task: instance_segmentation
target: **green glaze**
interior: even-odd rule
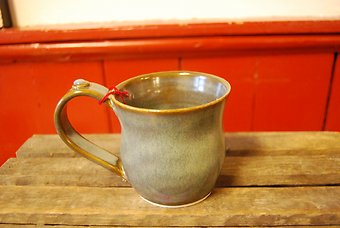
[[[141,76],[119,85],[120,89],[128,91],[131,97],[126,106],[116,105],[114,109],[120,121],[122,130],[121,157],[128,180],[140,195],[152,202],[164,205],[175,205],[188,204],[199,200],[209,194],[213,188],[221,169],[225,153],[225,143],[222,125],[222,120],[225,98],[230,89],[229,84],[223,80],[202,73],[188,72],[182,76],[177,72],[164,72]],[[136,107],[138,109],[132,109],[128,106]]]
[[[66,144],[76,151],[112,170],[127,180],[144,199],[159,205],[172,206],[189,205],[204,198],[212,191],[220,172],[225,154],[225,143],[222,122],[225,101],[230,91],[230,84],[222,78],[203,73],[183,71],[172,71],[170,72],[161,72],[143,75],[127,80],[118,85],[118,89],[127,91],[130,96],[125,98],[126,104],[117,96],[111,95],[106,102],[115,112],[121,124],[121,146],[120,150],[121,158],[116,157],[106,152],[77,134],[70,125],[64,107],[68,101],[79,94],[93,97],[99,100],[109,91],[104,87],[94,83],[85,82],[75,85],[71,91],[63,97],[56,109],[55,119],[57,131]]]

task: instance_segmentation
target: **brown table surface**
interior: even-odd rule
[[[327,226],[340,225],[340,133],[332,132],[294,132],[276,133],[263,132],[261,133],[226,133],[226,140],[229,145],[224,165],[216,187],[210,197],[201,203],[189,207],[176,209],[160,208],[147,203],[126,183],[109,171],[89,161],[67,148],[56,135],[35,135],[27,140],[17,152],[17,158],[9,159],[0,169],[0,227],[32,227],[39,225],[48,227],[129,226],[285,226]],[[107,134],[103,135],[87,135],[88,138],[117,154],[119,150],[120,135]]]

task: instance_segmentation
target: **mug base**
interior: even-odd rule
[[[187,207],[197,204],[201,202],[210,196],[211,192],[210,192],[204,197],[203,198],[191,203],[179,205],[165,205],[156,203],[146,199],[144,197],[140,196],[143,200],[155,206],[166,208],[178,208]]]

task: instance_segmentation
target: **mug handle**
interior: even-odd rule
[[[108,169],[114,172],[119,176],[126,180],[125,173],[122,164],[121,159],[108,151],[102,148],[91,142],[78,133],[72,126],[68,118],[67,111],[67,103],[72,99],[79,96],[88,96],[96,99],[99,101],[106,95],[109,90],[105,87],[96,83],[89,82],[82,79],[79,79],[74,81],[72,88],[63,96],[57,105],[55,110],[54,117],[54,121],[56,130],[58,134],[63,141],[68,146],[73,150],[81,154],[90,160],[95,162]],[[108,98],[104,103],[113,109],[113,104]]]

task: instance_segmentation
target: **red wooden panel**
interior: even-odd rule
[[[251,125],[253,113],[253,100],[255,89],[253,82],[253,75],[256,64],[256,58],[249,56],[229,56],[227,57],[201,58],[186,58],[182,60],[182,68],[185,70],[191,70],[214,74],[223,78],[229,81],[231,85],[231,92],[228,99],[224,115],[224,129],[228,131],[248,131],[252,129]]]
[[[179,66],[178,59],[172,58],[165,58],[151,59],[153,58],[147,59],[137,59],[121,60],[117,60],[105,61],[104,67],[107,85],[108,86],[116,85],[125,80],[129,78],[143,74],[161,71],[179,70]],[[111,125],[114,132],[120,132],[120,126],[117,118],[112,112],[110,116],[111,118]]]
[[[232,86],[232,91],[227,106],[225,117],[225,129],[229,131],[234,131],[255,130],[259,131],[268,130],[321,130],[324,118],[329,83],[333,56],[332,53],[318,54],[309,53],[299,54],[276,54],[264,54],[237,56],[232,56],[216,58],[185,58],[182,65],[184,69],[203,71],[221,76],[229,80]]]
[[[254,130],[322,130],[323,125],[331,72],[333,59],[333,53],[325,53],[323,54],[288,54],[276,56],[263,56],[258,59],[258,77],[255,81],[257,84],[254,125]]]
[[[340,61],[338,57],[336,62],[334,75],[331,92],[328,110],[328,112],[326,124],[326,130],[336,131],[340,131]]]
[[[146,38],[182,37],[205,36],[245,35],[274,34],[336,34],[340,32],[340,21],[336,20],[332,21],[328,20],[322,21],[317,21],[313,20],[311,21],[246,21],[242,23],[216,22],[218,23],[198,23],[194,21],[183,24],[173,20],[172,24],[143,24],[139,22],[139,24],[126,24],[126,23],[110,25],[106,24],[99,25],[101,28],[81,28],[76,25],[69,25],[66,29],[64,25],[52,29],[22,30],[13,28],[7,29],[2,29],[2,34],[0,37],[0,44],[45,42],[66,41],[93,40],[125,39]]]
[[[34,133],[55,133],[53,118],[54,109],[58,101],[71,87],[73,81],[79,77],[98,82],[103,84],[102,64],[94,62],[76,62],[74,63],[17,63],[0,65],[0,130],[0,147],[1,159],[0,164],[10,156],[14,156],[14,153],[23,142]],[[89,98],[76,98],[69,107],[69,114],[76,128],[81,132],[109,132],[108,116],[107,111],[104,107],[99,107],[97,102]]]
[[[85,58],[90,59],[117,58],[145,58],[146,56],[156,58],[177,58],[179,55],[184,57],[211,54],[218,54],[255,51],[294,51],[298,50],[303,51],[322,51],[326,50],[331,51],[336,51],[340,50],[340,36],[335,34],[327,35],[317,35],[286,35],[230,36],[187,37],[134,39],[124,39],[87,42],[42,43],[38,44],[34,43],[13,45],[0,45],[0,62],[18,60],[22,61],[43,60],[43,61],[50,60],[60,60],[65,61],[81,59]]]

